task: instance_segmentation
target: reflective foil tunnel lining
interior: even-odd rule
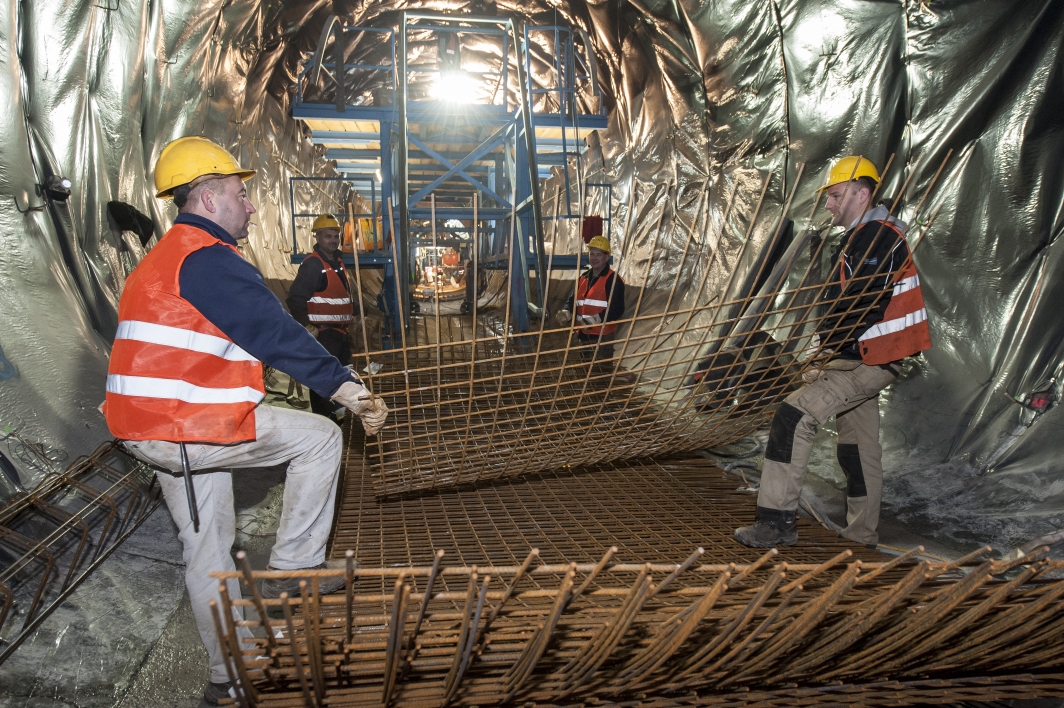
[[[1053,244],[1037,262],[1024,257],[1038,243],[1055,244],[1051,223],[1063,195],[1051,190],[984,209],[992,195],[1007,193],[1021,176],[1046,172],[1038,157],[1060,153],[1052,130],[1029,134],[1014,126],[1053,124],[1039,102],[1022,102],[1020,96],[1044,96],[1059,47],[1060,9],[1052,2],[959,6],[946,16],[920,4],[900,6],[858,3],[844,23],[832,5],[810,1],[789,6],[777,16],[768,4],[706,8],[620,6],[609,13],[582,4],[501,6],[502,13],[545,13],[586,32],[598,57],[598,78],[615,126],[594,137],[589,168],[613,183],[617,230],[627,262],[621,275],[638,280],[657,224],[664,224],[659,246],[677,255],[684,250],[687,227],[699,219],[697,194],[705,192],[704,218],[722,227],[719,242],[709,244],[725,275],[749,262],[738,259],[763,173],[787,166],[785,183],[771,185],[765,209],[780,208],[797,161],[823,169],[836,154],[858,150],[879,158],[899,150],[900,174],[912,174],[914,186],[927,183],[943,149],[961,149],[960,158],[944,175],[936,202],[943,209],[920,265],[936,287],[937,311],[960,313],[935,334],[944,344],[928,355],[917,380],[898,384],[887,423],[904,429],[910,445],[934,456],[987,461],[1014,425],[1010,403],[975,382],[1012,380],[1021,392],[1047,376],[1060,358],[1049,303],[1057,301],[1057,248]],[[22,42],[3,77],[16,110],[9,112],[2,169],[9,199],[0,212],[11,258],[0,277],[25,296],[5,310],[3,353],[20,376],[4,381],[4,401],[58,446],[85,453],[107,435],[92,409],[98,404],[106,343],[93,333],[90,299],[106,310],[116,302],[122,278],[107,250],[106,204],[117,199],[152,217],[160,234],[173,217],[147,195],[148,170],[161,146],[176,134],[201,133],[223,140],[264,175],[253,196],[261,208],[247,253],[279,290],[292,272],[288,263],[290,208],[274,196],[289,175],[329,174],[288,112],[288,87],[331,9],[272,10],[251,4],[198,14],[182,0],[152,6],[84,7],[86,22],[59,26],[37,8],[13,3],[3,15]],[[82,237],[72,244],[73,262],[91,265],[72,276],[51,217],[14,211],[39,204],[34,195],[49,173],[73,182],[67,208]],[[989,499],[999,477],[1027,473],[1043,477],[1052,457],[1052,427],[1039,422],[1011,448],[980,495]],[[349,22],[360,25],[392,22],[395,7],[369,5],[354,12]],[[1017,265],[989,276],[999,233],[1020,234],[1002,245],[1001,261]],[[652,288],[672,280],[678,258],[649,274]],[[318,208],[318,192],[297,193],[298,209]],[[67,425],[66,410],[85,410],[88,427]],[[675,183],[675,207],[659,208],[668,181]],[[94,101],[69,100],[84,86],[94,86]],[[85,61],[80,48],[97,47],[103,63]],[[49,313],[47,329],[33,324],[35,308]],[[930,402],[924,380],[944,383]],[[996,27],[992,42],[972,28]],[[971,90],[982,85],[1006,86],[1000,93]],[[715,291],[725,279],[714,272],[707,287]],[[793,205],[800,213],[809,197],[802,191]],[[868,41],[845,41],[861,27]],[[956,143],[936,145],[942,135],[956,136]],[[1043,288],[1024,289],[1036,274]],[[955,290],[951,283],[967,283],[975,290]],[[1024,337],[1008,336],[1022,322]],[[213,47],[210,62],[198,47]],[[900,152],[898,135],[911,135]],[[128,67],[100,73],[96,66]],[[980,61],[986,51],[1002,60]],[[682,273],[680,288],[693,285]]]
[[[1057,482],[1060,406],[1046,412],[996,461],[993,457],[1016,427],[1016,408],[1000,392],[1034,392],[1062,359],[1059,318],[1061,253],[1056,219],[1064,194],[1051,176],[1062,145],[1055,102],[1064,8],[1053,2],[850,4],[805,0],[795,3],[638,4],[534,3],[487,6],[484,12],[552,18],[585,29],[598,57],[612,127],[591,141],[605,179],[615,184],[617,238],[623,243],[625,278],[641,282],[651,242],[673,256],[645,269],[650,290],[669,290],[693,222],[711,221],[713,238],[690,248],[688,261],[715,259],[706,289],[716,294],[735,270],[740,284],[770,234],[751,218],[764,173],[786,175],[768,188],[762,210],[774,216],[786,199],[798,161],[818,170],[843,153],[900,154],[894,186],[911,173],[914,186],[926,185],[946,148],[959,150],[933,201],[940,213],[920,255],[921,274],[935,287],[936,347],[892,388],[885,426],[894,448],[896,491],[907,495],[895,513],[960,539],[995,537],[1018,542],[1063,525]],[[264,176],[253,188],[260,211],[246,252],[280,293],[289,276],[289,207],[280,194],[289,175],[332,174],[289,114],[289,89],[334,5],[197,4],[182,0],[145,4],[88,1],[62,9],[31,3],[6,3],[0,11],[5,58],[0,78],[12,108],[0,118],[0,233],[3,237],[0,397],[6,410],[29,422],[33,437],[78,456],[109,436],[96,412],[106,364],[106,324],[121,288],[123,265],[103,210],[118,199],[151,216],[162,234],[173,215],[149,196],[150,168],[161,146],[177,135],[201,133],[223,141]],[[51,174],[70,178],[69,219],[24,209],[42,204],[38,190]],[[393,23],[397,5],[338,7],[354,24]],[[708,369],[725,383],[758,385],[719,351]],[[595,394],[588,376],[571,391],[572,404]],[[577,236],[562,229],[557,253],[572,252]],[[319,208],[318,193],[297,195],[299,209]],[[677,287],[690,289],[703,274],[692,266]],[[993,468],[981,480],[965,474],[966,463]],[[28,488],[44,473],[18,465]],[[466,5],[437,2],[432,9],[460,14]],[[595,402],[592,418],[614,415],[608,404]],[[660,311],[651,291],[645,312]],[[792,210],[806,211],[802,189]],[[662,357],[645,351],[651,369]]]

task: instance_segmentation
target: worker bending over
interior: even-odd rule
[[[575,304],[576,328],[573,345],[585,348],[580,355],[590,359],[611,359],[614,355],[613,338],[618,325],[612,323],[623,318],[625,307],[625,286],[623,280],[610,266],[610,243],[604,236],[595,236],[589,243],[589,268],[580,276],[576,294],[569,297],[563,309],[556,314],[556,322],[563,327],[572,324]]]
[[[804,385],[781,403],[772,420],[757,503],[755,524],[735,530],[735,539],[749,547],[789,546],[797,543],[796,512],[816,428],[834,415],[838,434],[837,457],[847,479],[847,524],[840,535],[872,547],[878,544],[877,530],[882,493],[882,475],[878,394],[897,378],[902,360],[932,347],[918,275],[905,239],[906,225],[892,217],[882,204],[871,209],[871,199],[881,176],[867,158],[853,156],[842,159],[831,169],[826,186],[826,207],[833,217],[832,224],[848,228],[833,256],[831,273],[823,298],[831,302],[803,359],[812,363],[803,374]]]
[[[340,224],[331,214],[317,216],[312,226],[316,241],[314,252],[305,257],[289,290],[286,302],[292,317],[317,339],[323,348],[345,365],[350,363],[351,349],[348,331],[353,311],[349,283],[340,252]],[[311,389],[310,399],[313,412],[335,420],[333,416],[336,406],[330,400]]]
[[[360,415],[367,434],[375,434],[384,424],[388,409],[362,386],[358,379],[284,311],[257,271],[237,251],[237,242],[247,237],[251,213],[256,212],[242,184],[256,173],[240,168],[229,152],[202,137],[185,137],[169,143],[159,156],[154,175],[158,198],[172,198],[179,211],[173,226],[128,277],[119,306],[119,324],[109,363],[104,411],[110,431],[137,457],[170,473],[181,473],[183,450],[190,464],[199,528],[193,523],[191,499],[186,499],[185,479],[163,471],[156,476],[182,542],[186,583],[200,636],[209,653],[210,678],[203,695],[207,705],[215,705],[232,690],[207,602],[218,599],[218,582],[208,572],[234,569],[231,550],[236,532],[231,470],[288,464],[281,517],[268,568],[294,570],[324,568],[326,540],[331,527],[341,452],[341,431],[332,423],[310,413],[259,405],[264,397],[263,363],[273,366]],[[262,581],[261,592],[268,597],[298,593],[298,579]],[[228,595],[240,598],[239,582],[229,580]],[[343,587],[341,582],[322,584],[324,593]],[[239,630],[241,640],[250,636],[246,629]]]

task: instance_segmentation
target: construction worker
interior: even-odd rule
[[[339,222],[330,213],[317,216],[312,226],[316,241],[314,251],[303,260],[285,301],[293,318],[309,331],[326,350],[344,364],[350,363],[351,349],[348,332],[353,310],[349,283],[339,249],[341,229]],[[336,404],[311,389],[310,398],[312,411],[335,421]]]
[[[574,302],[577,328],[574,334],[574,345],[584,348],[588,358],[599,359],[611,359],[614,355],[613,339],[618,325],[612,323],[623,318],[625,307],[625,286],[621,277],[610,268],[611,249],[608,239],[600,235],[592,238],[589,243],[589,268],[580,277],[576,294],[570,296],[562,310],[557,313],[555,322],[564,327],[573,323]]]
[[[186,584],[200,635],[209,655],[210,676],[203,700],[213,706],[232,692],[208,603],[218,599],[218,582],[208,572],[234,569],[231,551],[236,530],[231,470],[288,464],[282,513],[268,567],[279,571],[324,568],[326,540],[330,530],[341,454],[341,434],[334,424],[310,413],[259,405],[264,396],[263,363],[277,368],[359,414],[368,434],[375,434],[384,424],[388,408],[369,395],[358,379],[285,312],[256,269],[237,252],[237,241],[246,238],[253,208],[243,183],[256,173],[242,168],[226,150],[203,137],[184,137],[169,143],[159,155],[154,176],[158,197],[172,199],[179,211],[173,226],[128,277],[119,306],[119,324],[109,363],[104,411],[109,428],[135,456],[158,468],[157,479],[183,545]],[[263,581],[260,592],[269,597],[298,593],[298,578]],[[228,596],[240,598],[239,583],[228,581]],[[336,591],[343,582],[325,584],[325,591]],[[186,467],[198,473],[175,477]],[[241,641],[251,634],[241,629]]]
[[[835,252],[824,298],[830,303],[803,357],[807,367],[802,376],[805,384],[778,407],[771,424],[753,525],[736,529],[734,538],[748,547],[790,546],[798,542],[795,516],[816,428],[834,415],[838,434],[837,457],[847,480],[847,524],[840,535],[874,548],[878,543],[878,526],[882,489],[882,476],[878,395],[897,378],[902,360],[932,347],[918,275],[905,238],[906,225],[890,216],[886,205],[872,207],[871,200],[881,176],[868,158],[853,156],[842,159],[831,169],[826,185],[818,191],[826,193],[826,207],[832,216],[832,224],[848,229]]]

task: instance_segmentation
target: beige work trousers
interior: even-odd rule
[[[265,467],[288,463],[280,522],[269,563],[274,569],[293,570],[321,564],[325,559],[325,546],[331,529],[342,448],[341,429],[329,419],[310,413],[263,405],[256,407],[256,441],[231,445],[185,444],[192,470]],[[227,470],[192,474],[201,528],[198,533],[193,530],[183,479],[160,471],[156,474],[165,501],[176,524],[186,566],[185,580],[198,630],[209,655],[211,682],[221,683],[229,680],[208,602],[212,599],[220,603],[219,581],[209,576],[210,571],[234,570],[235,566],[231,553],[235,537],[235,518],[232,476]],[[178,444],[164,441],[124,441],[131,453],[152,465],[177,472],[182,470]],[[226,584],[230,599],[241,598],[239,581],[231,580]],[[252,635],[241,627],[239,640],[244,641]],[[234,618],[243,619],[242,612],[234,608]]]
[[[881,367],[865,365],[859,361],[842,359],[829,361],[818,378],[790,395],[776,412],[771,428],[757,503],[759,507],[791,511],[797,509],[817,426],[835,417],[838,436],[838,459],[847,477],[847,525],[841,532],[843,536],[860,543],[876,545],[879,541],[877,532],[882,494],[882,450],[879,440],[880,423],[878,405],[878,393],[895,380],[895,372]]]

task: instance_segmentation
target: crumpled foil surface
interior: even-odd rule
[[[834,159],[859,152],[888,169],[883,192],[906,200],[898,216],[925,232],[916,253],[936,346],[913,363],[890,393],[884,416],[888,469],[887,504],[903,515],[938,495],[934,475],[943,475],[963,516],[996,519],[993,533],[1010,538],[1064,525],[1064,487],[1059,470],[1064,406],[1042,415],[985,473],[983,468],[1018,424],[1020,408],[1003,394],[1022,395],[1059,372],[1064,356],[1064,245],[1064,110],[1064,3],[1049,0],[849,0],[787,0],[502,2],[322,2],[49,0],[0,4],[0,172],[0,417],[34,439],[80,454],[109,434],[96,407],[102,399],[107,356],[124,276],[144,251],[108,217],[107,201],[125,201],[151,217],[160,236],[174,218],[173,206],[152,197],[150,169],[164,144],[183,134],[204,134],[225,145],[260,175],[248,185],[258,210],[246,253],[279,292],[292,274],[288,177],[334,174],[289,112],[296,78],[331,13],[355,24],[394,25],[402,9],[475,14],[510,14],[532,23],[572,24],[590,35],[611,117],[609,129],[592,139],[586,170],[614,184],[612,208],[621,275],[646,292],[646,308],[680,309],[728,296],[732,272],[748,270],[786,211],[800,229],[823,221],[813,195]],[[55,174],[72,180],[70,200],[45,199],[38,187]],[[576,231],[552,233],[554,252],[575,252]],[[321,205],[321,195],[303,190],[297,206]],[[677,281],[684,298],[662,296]]]

